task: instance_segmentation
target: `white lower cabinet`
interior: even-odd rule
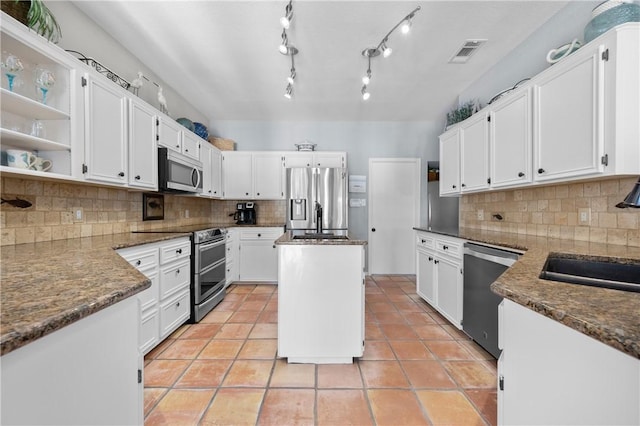
[[[275,242],[283,233],[283,229],[278,227],[256,227],[248,229],[241,229],[239,232],[239,281],[278,281],[278,255]]]
[[[463,266],[462,249],[465,241],[457,238],[424,232],[416,232],[416,256],[417,274],[416,291],[421,297],[456,327],[462,330],[463,298]]]
[[[187,236],[171,240],[137,246],[118,250],[120,255],[151,280],[151,287],[137,295],[140,305],[141,324],[140,328],[139,347],[141,353],[146,354],[187,320],[190,318],[191,242]]]
[[[498,364],[498,425],[640,425],[640,360],[624,353],[560,323],[505,298],[499,308],[499,345],[502,351]]]
[[[136,297],[130,297],[2,356],[2,381],[0,423],[4,425],[84,425],[95,424],[124,425],[143,424],[143,359],[138,348],[138,333],[139,309]]]

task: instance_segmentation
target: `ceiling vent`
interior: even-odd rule
[[[449,63],[460,64],[466,63],[469,59],[478,49],[482,45],[488,40],[485,39],[472,39],[464,41],[464,43],[454,56],[449,60]]]

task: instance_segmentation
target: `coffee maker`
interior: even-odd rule
[[[255,203],[251,202],[246,202],[244,203],[237,203],[236,208],[236,212],[232,214],[233,217],[237,225],[256,225],[256,216]]]

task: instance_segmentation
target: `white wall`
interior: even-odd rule
[[[66,1],[47,1],[47,6],[53,13],[62,30],[62,38],[58,45],[64,49],[75,50],[95,60],[129,82],[136,78],[139,70],[150,79],[162,85],[171,118],[188,117],[195,121],[205,123],[209,121],[198,111],[170,87],[162,81],[123,46],[98,26],[86,15],[70,2]],[[159,104],[157,100],[157,87],[150,82],[146,82],[139,92],[138,96],[159,110]],[[167,66],[171,63],[168,57]]]
[[[473,83],[459,95],[459,102],[464,103],[470,100],[479,99],[482,105],[486,105],[495,95],[505,89],[509,88],[522,79],[532,77],[546,69],[549,65],[546,61],[547,53],[551,50],[572,41],[575,37],[582,42],[584,38],[584,28],[591,18],[591,10],[603,1],[573,0],[509,54],[496,64],[487,72]]]
[[[368,158],[389,158],[412,157],[421,159],[423,179],[421,183],[422,199],[421,213],[424,218],[426,214],[426,161],[438,161],[438,136],[442,131],[442,123],[426,122],[316,122],[214,121],[209,123],[209,133],[236,140],[236,150],[296,150],[294,144],[307,140],[318,145],[316,149],[320,151],[347,151],[349,174],[368,176]],[[368,208],[349,208],[349,227],[352,237],[360,239],[368,239]],[[356,198],[365,198],[366,194],[349,194]]]

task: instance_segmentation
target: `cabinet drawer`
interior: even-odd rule
[[[186,260],[161,269],[160,282],[160,300],[162,300],[185,287],[189,288],[191,275],[190,264],[190,260]]]
[[[426,234],[417,234],[416,237],[416,246],[419,247],[430,249],[434,248],[434,241],[435,241],[433,237],[425,235]]]
[[[133,248],[124,249],[117,252],[133,266],[138,270],[143,272],[150,269],[156,269],[159,264],[158,248],[152,248],[140,249],[135,247]]]
[[[187,258],[189,258],[191,251],[191,243],[189,239],[182,239],[177,242],[164,245],[160,249],[160,263],[163,265],[176,260]]]
[[[436,250],[441,253],[457,258],[461,258],[461,254],[462,244],[456,241],[452,241],[436,239]]]
[[[268,228],[266,229],[265,228],[261,229],[243,230],[240,233],[240,240],[263,240],[272,242],[279,238],[284,232],[280,229]]]
[[[142,312],[143,311],[153,306],[158,302],[159,298],[159,276],[157,270],[153,270],[145,273],[145,274],[151,281],[151,286],[145,290],[137,294],[138,299],[140,302]]]
[[[189,298],[190,296],[189,290],[180,293],[160,306],[160,338],[163,339],[176,329],[188,319],[190,314]]]
[[[159,341],[159,315],[157,309],[152,309],[147,312],[143,312],[139,338],[139,346],[140,352],[144,355],[150,351]]]

